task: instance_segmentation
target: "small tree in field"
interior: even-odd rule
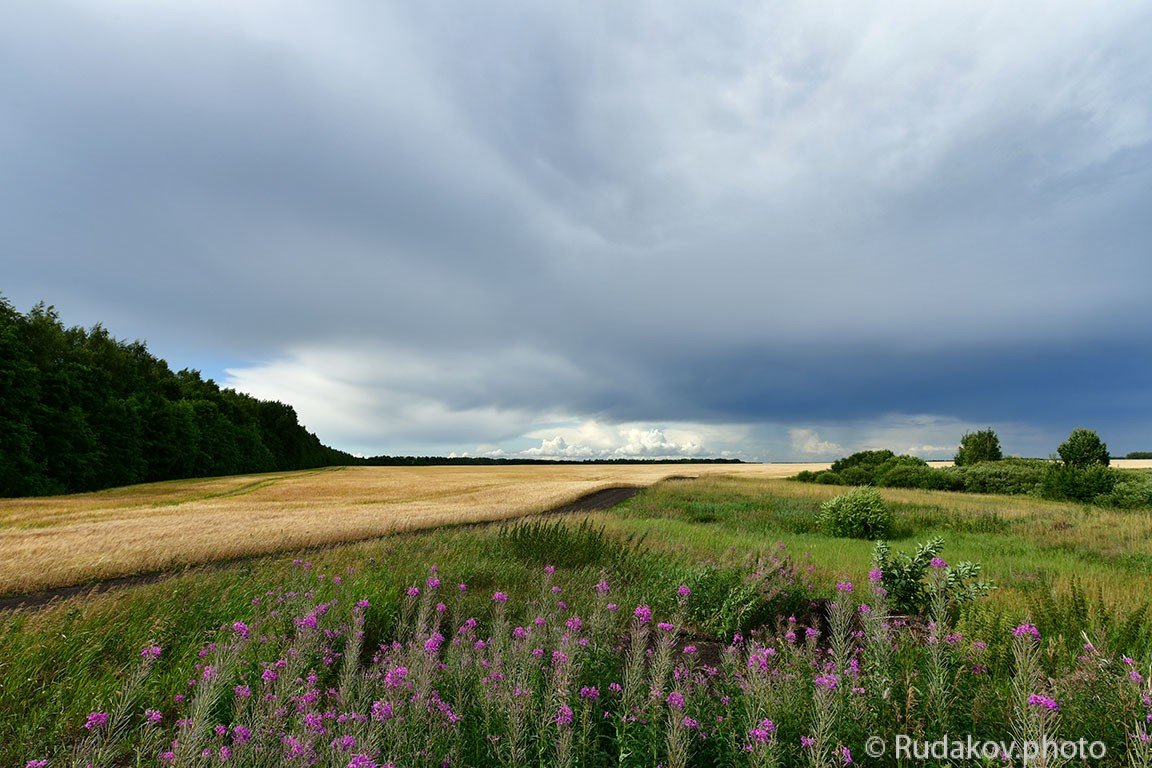
[[[959,449],[954,458],[954,463],[958,466],[974,465],[980,462],[1001,460],[1003,456],[999,439],[995,431],[990,428],[972,433],[965,433],[962,437]]]
[[[1099,437],[1095,431],[1083,428],[1077,428],[1072,431],[1066,441],[1058,446],[1058,453],[1064,465],[1068,467],[1085,468],[1095,466],[1109,466],[1110,460],[1107,446]]]

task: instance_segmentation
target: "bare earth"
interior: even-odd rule
[[[168,482],[66,496],[0,500],[0,595],[22,594],[105,579],[298,548],[368,539],[393,532],[453,524],[493,521],[546,511],[605,488],[649,485],[671,476],[726,474],[763,478],[787,477],[805,469],[825,469],[829,464],[700,465],[498,466],[476,467],[359,467]]]

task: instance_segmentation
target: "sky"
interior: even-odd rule
[[[590,458],[723,456],[762,461],[825,460],[868,447],[949,459],[964,432],[993,426],[1008,453],[1046,457],[1075,426],[1095,428],[1115,453],[1152,449],[1152,32],[1152,3],[1102,0],[824,1],[445,2],[230,0],[44,0],[0,9],[0,292],[21,311],[45,300],[71,325],[102,323],[118,338],[146,340],[153,353],[246,393],[290,403],[325,443],[359,454],[438,454]]]

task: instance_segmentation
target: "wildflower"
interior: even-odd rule
[[[615,682],[611,682],[608,687],[610,692],[615,693],[622,693],[622,687],[619,683]]]
[[[551,587],[551,592],[554,594],[560,594],[564,591],[563,590],[560,586],[556,585],[555,585]]]
[[[347,768],[383,768],[375,763],[370,756],[362,754],[358,754],[353,756],[347,766]]]
[[[610,591],[610,586],[607,581],[603,579],[595,585],[594,588],[595,591],[600,594],[606,594]]]
[[[438,654],[445,638],[441,633],[435,632],[424,642],[424,653],[430,657]]]
[[[394,714],[393,708],[390,702],[377,700],[371,705],[371,716],[373,720],[382,721],[387,721],[393,718]]]
[[[360,610],[365,610],[370,607],[370,602],[366,599],[362,599],[356,602],[355,607]]]
[[[865,603],[861,603],[858,607],[859,614],[864,615],[870,613],[872,609],[869,605]]]
[[[652,618],[652,612],[649,606],[645,604],[638,605],[634,612],[635,619],[638,619],[640,624],[646,624],[650,622]]]
[[[278,675],[276,671],[272,669],[265,669],[262,674],[262,679],[267,683],[271,683],[277,681]]]
[[[808,736],[801,736],[800,740],[802,748],[812,748],[815,744],[815,738]]]
[[[814,682],[817,686],[829,691],[837,689],[839,682],[839,677],[833,673],[828,673],[815,677]]]
[[[546,624],[546,619],[542,616],[538,616],[532,621],[536,626],[541,627]]]
[[[551,565],[544,566],[544,573],[548,575],[553,575],[555,572],[555,567]]]
[[[566,704],[560,706],[554,720],[557,725],[564,726],[568,726],[572,724],[573,720],[573,710]]]
[[[684,598],[688,598],[691,594],[691,589],[687,585],[681,584],[677,589],[677,593],[679,597]]]
[[[674,625],[668,622],[661,622],[657,625],[659,629],[666,632],[670,632],[675,629]]]
[[[89,730],[94,730],[106,725],[109,719],[109,715],[104,712],[93,712],[88,715],[84,727]]]
[[[686,728],[693,729],[697,728],[699,726],[699,722],[693,718],[688,716],[685,716],[682,721],[682,723]]]
[[[674,709],[681,710],[685,709],[685,700],[683,694],[677,691],[670,692],[665,700],[668,706]]]
[[[46,768],[48,764],[48,759],[33,759],[27,761],[24,768]]]
[[[1034,625],[1029,623],[1025,623],[1020,625],[1012,630],[1013,637],[1020,637],[1030,635],[1039,640],[1041,636],[1039,630]]]
[[[581,618],[578,616],[573,616],[567,620],[566,627],[573,632],[579,632],[583,625]]]
[[[390,689],[398,687],[405,681],[409,670],[403,666],[398,666],[385,673],[385,687]]]
[[[458,584],[458,588],[459,592],[463,593],[467,591],[468,587],[467,584],[462,582]]]
[[[140,655],[142,658],[149,659],[157,659],[161,654],[162,650],[160,646],[156,645],[152,645],[141,650]]]
[[[1058,703],[1052,698],[1038,694],[1031,694],[1028,699],[1028,705],[1040,707],[1052,711],[1059,711]]]
[[[505,603],[508,599],[507,594],[498,591],[493,594],[493,601],[500,603]]]
[[[442,603],[438,603],[435,607],[436,612],[442,614],[446,612],[447,608],[446,604]]]
[[[843,582],[838,582],[836,585],[836,590],[845,593],[851,593],[854,588],[852,583],[847,581]]]
[[[600,695],[598,688],[589,686],[585,686],[580,689],[579,694],[581,698],[591,701],[594,701],[598,699]]]
[[[615,603],[608,603],[607,608],[608,612],[614,613],[618,611],[618,605]]]
[[[155,724],[160,723],[163,717],[160,711],[153,709],[146,709],[144,714],[145,716],[145,721],[150,724]]]
[[[410,586],[406,591],[407,597],[418,597],[420,593],[420,589],[415,586]]]
[[[883,577],[883,571],[878,568],[874,568],[869,571],[869,578],[870,582],[875,583],[882,581]]]
[[[432,576],[427,579],[426,583],[427,587],[431,589],[435,589],[439,587],[441,582],[439,578]]]
[[[528,636],[528,630],[521,626],[516,626],[512,633],[512,634],[515,639],[520,640],[526,639]]]
[[[933,557],[930,562],[930,566],[935,569],[940,569],[945,568],[949,565],[945,560],[939,557]]]
[[[686,655],[693,655],[697,653],[697,647],[694,645],[686,645],[681,651]]]
[[[751,742],[758,744],[765,744],[771,740],[776,730],[776,726],[771,719],[765,719],[748,731],[748,736]]]
[[[851,753],[848,747],[841,745],[838,749],[843,765],[851,765],[853,761]]]

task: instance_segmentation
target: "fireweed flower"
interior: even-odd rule
[[[1038,694],[1031,694],[1028,699],[1028,704],[1034,706],[1052,711],[1059,711],[1058,703],[1052,698]]]
[[[426,583],[427,587],[431,589],[435,589],[439,587],[441,582],[439,578],[432,576],[427,579]]]
[[[800,740],[802,748],[812,748],[815,744],[815,738],[808,736],[801,736]]]
[[[691,594],[691,589],[687,585],[681,584],[677,589],[677,593],[679,597],[684,598],[688,598]]]
[[[155,645],[152,646],[148,646],[141,650],[140,655],[142,658],[149,659],[158,659],[162,652],[161,646]]]
[[[252,694],[251,689],[248,685],[242,684],[234,687],[234,694],[239,698],[243,699],[250,698]]]
[[[554,574],[556,570],[554,566],[548,565],[544,567],[544,573],[548,575]]]
[[[393,718],[394,714],[393,708],[390,702],[377,700],[371,705],[371,716],[373,720],[380,721],[387,721]]]
[[[497,591],[493,595],[493,601],[500,603],[505,603],[508,599],[508,595],[502,592]]]
[[[851,593],[854,588],[852,582],[838,582],[836,585],[836,590],[842,592],[847,593]]]
[[[600,695],[598,688],[589,686],[585,686],[580,689],[580,697],[587,700],[592,701],[597,700]]]
[[[657,625],[660,630],[667,632],[671,632],[675,629],[674,625],[668,622],[661,622]]]
[[[639,620],[639,623],[646,624],[650,622],[652,618],[652,612],[649,606],[645,604],[642,604],[637,606],[634,612],[634,617]]]
[[[566,627],[573,632],[579,632],[583,625],[582,619],[578,616],[573,616],[566,621]]]
[[[602,580],[593,587],[595,591],[600,594],[607,594],[610,590],[610,585],[606,580]]]
[[[939,557],[934,557],[930,562],[930,566],[935,569],[940,569],[945,568],[949,565],[945,560]]]
[[[869,579],[872,583],[876,583],[882,581],[883,577],[883,571],[878,568],[874,568],[869,571]]]
[[[156,724],[162,721],[163,717],[160,711],[153,709],[146,709],[144,714],[145,716],[145,721],[150,724]]]
[[[106,725],[109,719],[109,715],[104,712],[94,712],[89,714],[88,714],[86,723],[84,724],[84,728],[91,730],[95,730]]]
[[[1041,636],[1039,630],[1034,625],[1029,623],[1025,623],[1013,629],[1012,632],[1013,636],[1018,637],[1026,636],[1030,635],[1039,640]]]
[[[568,726],[572,724],[573,720],[573,710],[567,705],[561,705],[553,721],[558,725],[563,726]]]
[[[418,597],[420,594],[420,590],[418,587],[412,586],[406,590],[407,597]]]
[[[244,622],[238,621],[233,623],[231,629],[235,634],[244,639],[248,639],[250,632],[249,627]]]
[[[853,759],[849,748],[845,746],[840,746],[837,751],[839,754],[844,765],[849,765],[853,763]]]
[[[48,765],[48,759],[33,759],[27,761],[24,768],[46,768]]]
[[[776,726],[772,720],[765,719],[748,731],[748,736],[750,743],[749,748],[753,744],[764,744],[769,742],[772,738],[776,730]]]
[[[827,674],[819,675],[814,679],[814,683],[819,687],[823,688],[830,691],[837,689],[839,682],[839,677],[833,673],[829,673]]]
[[[697,728],[699,726],[699,722],[693,718],[688,716],[685,716],[682,721],[682,723],[686,728],[693,729]]]
[[[682,710],[685,708],[685,700],[683,694],[677,691],[670,692],[666,699],[667,705],[673,709]]]

